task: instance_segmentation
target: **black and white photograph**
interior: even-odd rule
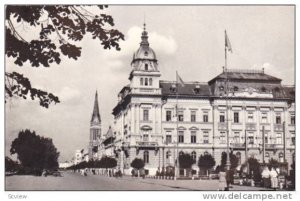
[[[197,191],[219,193],[227,191],[240,192],[254,191],[281,192],[283,196],[295,191],[296,135],[295,85],[296,75],[296,6],[291,4],[269,5],[241,5],[235,4],[205,5],[162,5],[118,4],[114,5],[82,4],[5,4],[4,8],[4,102],[4,149],[5,165],[4,190],[13,196],[20,191],[46,191],[50,194],[54,191],[140,191]],[[272,199],[285,199],[280,196]]]

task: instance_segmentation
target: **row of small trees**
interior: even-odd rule
[[[98,160],[91,160],[87,162],[85,161],[83,161],[75,165],[69,167],[68,169],[74,170],[88,168],[103,168],[107,169],[110,168],[115,168],[117,165],[117,160],[114,158],[109,157],[105,156]]]

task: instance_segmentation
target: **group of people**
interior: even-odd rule
[[[269,167],[265,166],[261,174],[263,185],[266,188],[271,188],[275,190],[279,188],[279,185],[278,176],[280,172],[280,170],[279,168],[275,168],[273,167],[269,169]],[[230,184],[229,178],[225,171],[220,171],[219,174],[219,190],[229,190]]]
[[[280,172],[279,168],[276,168],[276,170],[273,166],[270,170],[267,166],[265,167],[264,168],[264,169],[261,174],[263,182],[263,186],[267,188],[271,188],[275,190],[279,187],[278,184],[279,183],[278,180],[279,170]]]

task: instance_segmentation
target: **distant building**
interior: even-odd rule
[[[64,169],[65,169],[73,165],[71,162],[66,161],[64,162],[59,163],[59,168]]]
[[[149,170],[149,174],[154,174],[158,168],[174,166],[177,155],[176,151],[178,146],[178,154],[190,153],[197,165],[199,155],[210,154],[215,158],[216,165],[220,164],[222,152],[226,152],[227,142],[227,110],[228,112],[228,124],[230,149],[239,159],[240,164],[244,163],[246,157],[254,157],[263,162],[263,137],[265,141],[265,162],[272,158],[282,162],[286,160],[290,165],[295,155],[295,91],[294,86],[283,86],[280,79],[267,74],[263,71],[243,70],[229,70],[228,74],[229,86],[228,100],[226,104],[225,83],[225,71],[208,82],[189,82],[182,85],[171,81],[162,81],[155,52],[149,45],[147,32],[144,27],[139,48],[134,54],[131,64],[132,70],[129,76],[130,83],[121,90],[118,95],[118,103],[113,110],[114,120],[113,134],[106,135],[101,152],[108,150],[118,159],[118,165],[125,173],[130,174],[132,160],[136,158],[142,158],[146,164],[145,169]],[[178,118],[176,114],[176,105],[178,105]]]
[[[97,91],[96,91],[93,111],[90,123],[90,132],[89,145],[89,149],[88,153],[89,159],[98,159],[98,153],[99,141],[101,137],[101,119],[99,111],[98,99],[98,95]]]
[[[76,150],[73,162],[74,162],[74,165],[78,164],[84,161],[88,162],[89,160],[89,154],[87,149],[82,149],[80,150]]]

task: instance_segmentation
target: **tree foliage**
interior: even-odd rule
[[[230,161],[230,169],[233,170],[237,167],[239,163],[239,159],[235,156],[237,155],[234,155],[232,151],[229,153]],[[221,169],[225,169],[227,161],[227,154],[226,152],[222,152],[221,161],[220,169],[221,167]]]
[[[5,159],[5,172],[13,172],[17,171],[21,168],[20,164],[16,161],[12,160],[10,157],[6,156]]]
[[[55,102],[53,103],[58,103],[60,102],[57,96],[56,96],[51,93],[46,92],[32,87],[30,82],[28,78],[25,77],[21,74],[14,72],[10,73],[6,72],[5,75],[6,82],[5,87],[6,96],[5,103],[8,96],[9,97],[18,96],[27,99],[29,95],[32,100],[37,99],[35,98],[39,99],[39,104],[43,107],[48,108],[50,104],[50,103]]]
[[[143,160],[139,158],[135,158],[131,163],[131,167],[138,169],[142,169],[145,165],[145,164]]]
[[[76,60],[81,56],[81,48],[78,44],[88,33],[105,49],[115,48],[116,50],[120,50],[119,41],[124,39],[124,35],[116,29],[113,29],[114,23],[112,16],[100,12],[108,6],[98,6],[97,13],[95,14],[89,11],[88,5],[83,6],[77,5],[35,5],[31,6],[7,5],[6,9],[5,24],[6,22],[5,35],[6,37],[5,52],[7,56],[13,58],[16,65],[21,66],[26,62],[30,63],[32,67],[39,67],[41,66],[48,67],[53,63],[60,64],[62,56]],[[16,72],[5,74],[6,78],[5,84],[6,98],[16,96],[25,98],[27,94],[31,94],[32,99],[39,98],[41,106],[46,107],[52,102],[59,103],[58,97],[44,91],[32,88],[28,79]],[[31,27],[38,31],[39,35],[37,38],[29,39],[25,38],[20,31],[16,28],[21,25]],[[23,84],[25,80],[28,84]]]
[[[184,168],[187,169],[191,168],[191,167],[194,163],[194,161],[191,155],[187,153],[182,153],[184,154],[180,154],[179,157],[179,164],[180,168]]]
[[[10,152],[12,154],[16,154],[23,167],[33,170],[41,171],[45,169],[53,170],[58,168],[58,161],[59,153],[50,138],[46,138],[36,135],[35,131],[31,132],[30,130],[26,129],[25,131],[21,131],[16,139],[12,142]]]
[[[262,180],[261,179],[260,164],[256,158],[250,157],[252,158],[249,158],[247,162],[248,162],[249,170],[249,175],[250,173],[249,177],[255,179],[253,180],[258,182]]]
[[[198,162],[199,169],[200,168],[201,168],[205,170],[205,171],[210,169],[215,166],[215,159],[211,156],[213,155],[207,154],[203,155],[200,155]]]

